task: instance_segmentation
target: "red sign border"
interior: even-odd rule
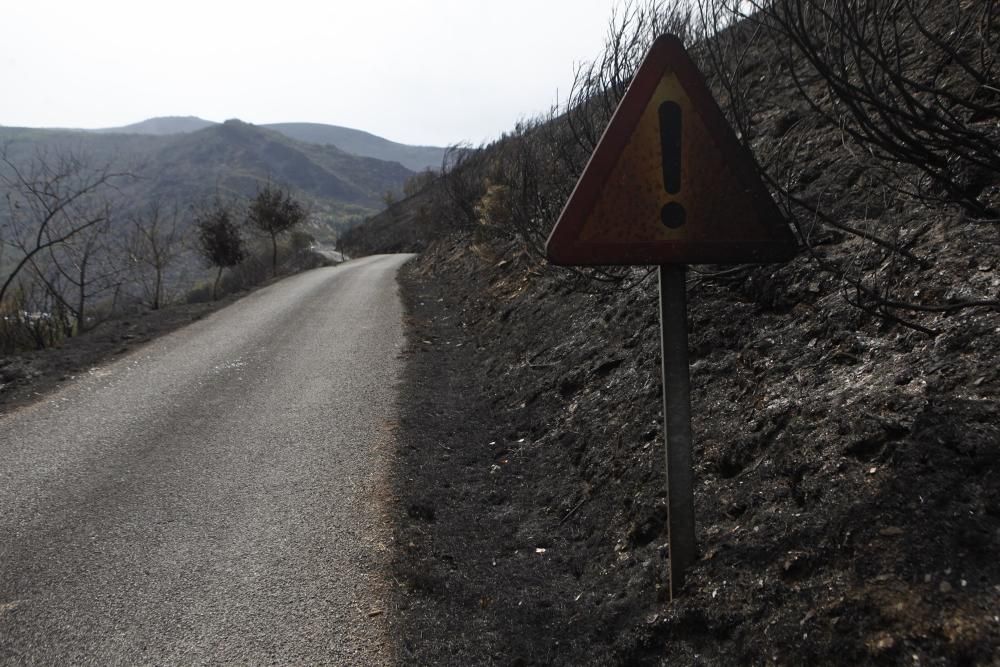
[[[690,58],[679,39],[671,35],[663,35],[657,39],[644,59],[574,189],[546,243],[546,253],[550,262],[559,265],[627,265],[763,263],[788,261],[797,253],[797,244],[784,218],[761,181],[755,160],[736,137],[708,88],[702,75]],[[579,236],[619,158],[630,140],[647,105],[664,75],[668,70],[675,74],[743,189],[750,194],[757,218],[765,224],[775,226],[777,238],[768,240],[660,241],[626,244],[580,241]]]

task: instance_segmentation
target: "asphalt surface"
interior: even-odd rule
[[[389,664],[384,603],[391,533],[384,507],[403,331],[395,274],[408,255],[367,258],[289,278],[259,291],[209,317],[77,379],[41,402],[0,417],[0,664]]]

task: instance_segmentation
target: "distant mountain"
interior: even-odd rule
[[[252,195],[260,182],[269,179],[292,190],[294,194],[307,202],[314,213],[315,226],[312,231],[320,237],[329,236],[383,207],[383,196],[386,191],[401,191],[403,183],[414,174],[398,163],[354,155],[338,148],[297,141],[276,131],[234,120],[222,124],[210,123],[201,130],[166,134],[74,131],[0,127],[0,144],[13,162],[25,164],[39,154],[72,151],[85,155],[96,164],[110,162],[125,165],[141,177],[123,189],[123,200],[139,205],[154,198],[186,207],[216,195],[246,197]]]
[[[446,149],[441,147],[408,145],[394,142],[367,132],[333,125],[310,123],[279,123],[262,126],[282,133],[299,141],[324,145],[333,145],[350,153],[390,161],[396,161],[414,171],[420,171],[428,168],[440,169]]]
[[[211,121],[192,116],[177,117],[171,116],[153,118],[122,127],[98,129],[92,131],[100,133],[136,134],[155,135],[159,136],[194,132],[216,124]]]
[[[398,190],[413,173],[397,163],[352,155],[333,146],[320,146],[297,141],[277,132],[231,119],[196,132],[175,136],[151,159],[151,167],[155,170],[152,179],[163,187],[179,177],[188,190],[220,187],[244,195],[252,194],[259,180],[270,178],[279,183],[286,183],[318,200],[327,200],[372,209],[382,207],[382,197],[387,190]]]
[[[421,171],[428,168],[440,169],[446,149],[441,147],[408,145],[394,142],[364,131],[339,126],[314,123],[276,123],[256,126],[276,131],[290,138],[301,142],[336,147],[341,150],[359,156],[399,163],[413,171]],[[91,131],[103,134],[134,134],[162,136],[195,132],[219,124],[196,117],[163,117],[153,118],[122,127],[107,128]]]

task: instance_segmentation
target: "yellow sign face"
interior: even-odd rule
[[[559,264],[640,264],[784,261],[794,254],[797,243],[757,175],[756,165],[737,141],[693,64],[675,38],[661,38],[647,56],[589,163],[548,242],[549,258]]]

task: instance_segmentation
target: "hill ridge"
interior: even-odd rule
[[[347,153],[401,164],[411,171],[440,168],[446,148],[429,145],[416,145],[393,141],[368,131],[344,126],[314,122],[248,123],[239,119],[229,119],[257,127],[273,130],[299,142],[320,145],[332,145]],[[181,134],[188,134],[225,123],[206,120],[197,116],[157,116],[124,126],[93,129],[67,130],[98,134],[170,136]]]
[[[351,154],[336,147],[300,142],[277,131],[236,120],[232,120],[190,132],[162,135],[88,132],[67,130],[42,130],[26,128],[0,128],[0,142],[13,164],[25,164],[37,158],[38,152],[54,155],[67,152],[78,153],[94,164],[143,165],[136,173],[143,177],[125,187],[125,201],[140,202],[154,198],[186,206],[216,195],[245,197],[252,195],[259,182],[270,179],[288,187],[311,206],[316,227],[312,232],[322,238],[345,228],[383,207],[382,197],[387,190],[398,191],[414,173],[398,163]]]

